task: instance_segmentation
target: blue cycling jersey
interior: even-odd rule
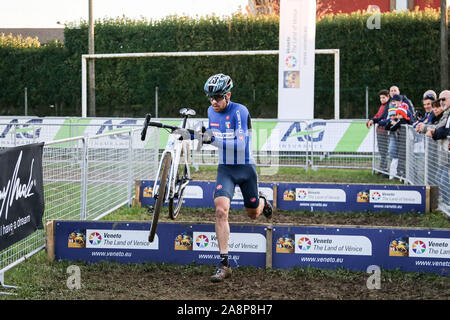
[[[219,154],[219,163],[232,165],[245,164],[254,164],[252,152],[251,119],[247,108],[243,105],[236,103],[230,101],[226,109],[221,112],[215,112],[211,105],[208,109],[209,128],[212,132],[214,138],[212,144],[218,148]]]

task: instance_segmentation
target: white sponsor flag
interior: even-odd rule
[[[315,45],[316,1],[306,0],[282,0],[280,4],[279,56],[278,119],[314,119],[314,79],[315,57]]]

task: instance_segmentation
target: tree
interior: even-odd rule
[[[280,15],[280,0],[253,0],[252,7],[256,9],[253,13],[249,6],[246,7],[248,14],[262,15],[273,14]],[[333,8],[335,5],[337,0],[316,0],[316,4],[317,8],[316,10],[317,14],[316,15],[318,19],[322,18],[324,16],[333,12]]]
[[[317,0],[316,3],[316,16],[319,21],[323,16],[324,16],[333,12],[333,7],[335,6],[336,2],[336,0]]]

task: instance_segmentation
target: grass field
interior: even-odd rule
[[[450,300],[450,278],[434,274],[410,273],[383,270],[381,274],[381,290],[369,290],[366,286],[368,273],[343,270],[329,270],[310,268],[295,268],[290,270],[268,269],[258,269],[247,267],[235,269],[231,280],[220,284],[213,284],[208,281],[212,271],[211,266],[158,264],[154,263],[138,264],[101,263],[93,264],[66,261],[52,262],[47,261],[45,252],[41,252],[5,273],[5,284],[20,286],[15,295],[0,297],[1,299],[50,300],[129,300],[166,300],[189,299],[193,300],[212,299],[224,300],[245,299],[253,300],[264,299],[298,300],[309,299],[428,299]],[[446,215],[438,211],[428,214],[355,213],[300,212],[277,211],[273,223],[284,222],[307,224],[325,224],[437,228],[450,229],[450,222]],[[298,182],[365,183],[377,184],[398,183],[364,170],[344,170],[320,169],[316,171],[290,168],[280,168],[276,175],[260,175],[260,181]],[[149,221],[151,217],[144,208],[138,207],[127,208],[123,207],[107,216],[103,220],[140,221]],[[183,208],[179,221],[214,222],[214,209]],[[67,286],[68,273],[67,268],[71,265],[79,266],[81,274],[81,290],[70,290]],[[215,180],[215,167],[207,167],[192,173],[195,180]],[[230,223],[249,222],[241,210],[231,210]],[[166,212],[162,212],[162,221],[169,221]]]
[[[401,184],[401,182],[395,179],[391,180],[382,175],[376,174],[372,174],[371,170],[349,169],[336,169],[320,168],[316,170],[291,167],[265,168],[258,167],[257,170],[260,182],[295,182],[302,183],[306,182],[327,183],[351,183],[392,184]],[[203,166],[197,171],[191,167],[191,173],[193,180],[216,180],[217,166]]]

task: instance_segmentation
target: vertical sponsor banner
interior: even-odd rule
[[[282,0],[280,4],[279,56],[278,105],[278,119],[314,119],[314,79],[315,57],[315,33],[316,1],[306,0]]]
[[[0,166],[3,170],[0,179],[0,251],[23,239],[37,230],[43,228],[42,221],[44,210],[44,197],[42,163],[43,143],[37,144],[30,144],[18,147],[9,148],[0,152]]]

